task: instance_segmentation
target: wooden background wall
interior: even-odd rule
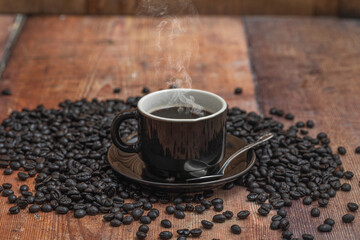
[[[360,17],[360,0],[221,0],[192,0],[200,14],[227,14],[231,15],[242,14],[247,14],[251,15],[256,14],[287,15],[326,16],[353,17]],[[55,14],[135,14],[138,5],[141,0],[0,0],[0,13]],[[152,0],[155,1],[165,1],[163,0]]]

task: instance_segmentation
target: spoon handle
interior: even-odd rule
[[[223,165],[220,169],[216,174],[224,174],[225,170],[232,160],[234,159],[240,154],[264,142],[269,140],[270,139],[274,136],[272,133],[267,133],[261,137],[255,142],[249,144],[240,149],[230,156]]]

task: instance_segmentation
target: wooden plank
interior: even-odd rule
[[[92,98],[96,96],[100,99],[113,98],[123,98],[140,94],[143,86],[149,86],[152,91],[167,87],[166,78],[156,78],[167,74],[156,75],[155,64],[160,55],[156,44],[158,35],[156,22],[146,19],[125,17],[90,17],[68,16],[67,18],[49,17],[30,17],[25,26],[0,83],[0,88],[12,88],[13,96],[0,98],[0,120],[13,110],[20,110],[25,107],[32,108],[42,103],[47,107],[56,107],[58,102],[68,99]],[[190,46],[188,39],[195,39],[199,44],[198,56],[192,59],[189,72],[193,80],[193,87],[211,91],[223,96],[231,106],[235,105],[253,111],[257,109],[254,93],[254,86],[250,72],[246,40],[241,19],[228,17],[200,17],[200,27],[195,31],[190,31],[171,48],[167,44],[163,45],[174,56]],[[53,213],[49,214],[39,213],[38,217],[25,211],[15,216],[7,214],[9,206],[3,197],[0,201],[0,235],[5,239],[76,239],[134,239],[139,223],[113,228],[103,221],[101,216],[74,219],[70,213],[65,216],[59,216]],[[264,218],[253,213],[250,218],[242,222],[243,232],[241,236],[245,239],[271,239],[279,233],[270,232],[269,227],[270,217]],[[226,200],[225,208],[235,212],[241,209],[256,210],[256,206],[245,201],[247,193],[244,188],[236,187],[232,191],[218,190],[215,195]],[[188,214],[182,221],[167,216],[173,224],[172,232],[181,227],[193,228],[200,226],[201,219],[211,219],[213,212],[209,211],[202,215]],[[211,239],[215,237],[223,239],[238,239],[229,231],[231,224],[238,222],[234,219],[226,223],[215,226],[213,231],[204,231],[202,239]],[[160,209],[161,215],[152,225],[147,239],[157,239],[161,230],[160,223],[161,219],[165,218],[164,205],[156,204],[155,207]],[[0,182],[11,182],[17,190],[20,183],[14,175],[6,176],[0,174]],[[244,91],[243,95],[233,95],[233,89],[240,85]],[[111,90],[116,87],[122,87],[122,93],[115,95]],[[160,71],[167,70],[166,61]],[[35,186],[31,183],[31,190]]]
[[[359,59],[360,49],[360,25],[354,20],[295,18],[248,17],[245,21],[249,39],[249,43],[254,73],[257,80],[257,96],[261,110],[266,116],[271,106],[293,113],[296,117],[295,121],[313,119],[317,127],[311,133],[312,137],[322,131],[327,132],[332,141],[330,145],[336,153],[337,146],[344,146],[348,152],[342,159],[344,168],[355,172],[354,180],[342,180],[352,185],[354,190],[348,193],[339,192],[335,198],[331,200],[328,207],[322,210],[322,216],[316,219],[310,217],[310,210],[314,206],[303,206],[299,201],[287,212],[291,222],[290,230],[294,232],[294,237],[301,237],[301,233],[312,233],[316,239],[360,239],[360,222],[356,221],[352,224],[343,224],[340,218],[348,212],[345,205],[351,201],[359,202],[360,194],[357,186],[360,179],[359,156],[355,156],[354,149],[360,142],[360,97],[359,93],[360,85],[359,75],[360,71]],[[335,219],[336,223],[331,233],[319,233],[316,229],[328,216]]]
[[[343,17],[347,17],[349,18],[354,17],[352,18],[359,17],[360,15],[360,2],[357,0],[339,0],[339,16]]]

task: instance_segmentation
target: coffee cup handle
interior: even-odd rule
[[[136,153],[140,152],[141,144],[139,134],[138,136],[138,140],[135,144],[129,145],[123,142],[120,135],[119,134],[119,129],[122,122],[127,119],[138,119],[138,113],[136,109],[131,109],[118,113],[120,114],[116,115],[112,122],[111,127],[111,135],[113,144],[118,148],[123,151],[129,153]]]

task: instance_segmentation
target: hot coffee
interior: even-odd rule
[[[152,114],[159,117],[175,119],[195,119],[211,115],[212,113],[205,110],[194,109],[189,107],[173,106],[175,107],[169,107],[153,111],[153,112],[150,113]]]

